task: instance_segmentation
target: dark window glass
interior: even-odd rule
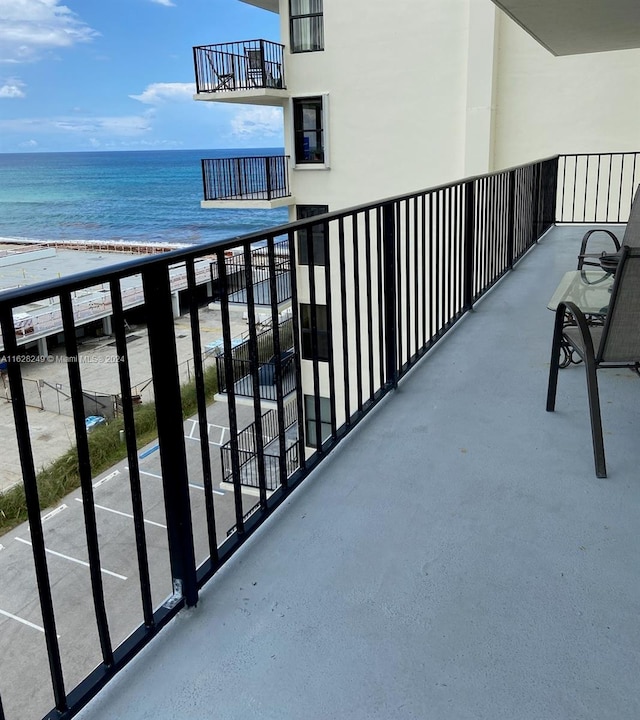
[[[310,360],[329,361],[329,337],[328,328],[327,309],[326,305],[315,305],[315,326],[314,328],[310,304],[300,304],[301,318],[301,334],[302,358]],[[314,355],[313,348],[313,342],[315,334],[317,345],[317,359]]]
[[[291,51],[295,53],[302,52],[319,51],[324,49],[323,14],[323,0],[290,0],[290,37]]]
[[[312,98],[294,99],[294,120],[295,154],[296,163],[324,163],[324,146],[322,120],[322,98],[317,96]]]
[[[327,253],[327,243],[328,225],[325,223],[319,223],[306,230],[298,231],[298,263],[305,265],[309,264],[320,265],[325,265]],[[327,205],[298,205],[296,209],[297,220],[300,220],[322,214],[327,213],[329,209]],[[309,232],[311,235],[311,258],[309,257],[308,246],[308,238]]]
[[[304,395],[305,407],[305,419],[306,445],[310,447],[318,447],[317,440],[317,432],[316,413],[315,398],[311,395]],[[320,401],[321,441],[322,443],[331,436],[331,407],[329,398],[324,397],[320,397]]]

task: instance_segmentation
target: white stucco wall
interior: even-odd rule
[[[324,0],[325,51],[286,55],[287,86],[293,97],[328,93],[329,102],[329,170],[307,169],[292,171],[293,191],[299,203],[327,203],[332,210],[464,177],[467,151],[466,134],[470,127],[475,134],[485,121],[486,109],[491,110],[491,83],[478,88],[473,116],[467,112],[469,25],[469,4],[484,5],[485,0],[406,0],[395,6],[384,0],[346,3],[342,0]],[[289,112],[285,112],[287,152],[294,156]],[[287,1],[281,7],[283,41],[288,44]],[[486,62],[471,65],[471,72],[480,67],[486,72]],[[486,1],[490,16],[496,13],[492,3]],[[480,171],[476,157],[473,170]]]
[[[559,57],[550,54],[503,13],[499,13],[494,136],[494,162],[496,168],[502,168],[559,153],[616,152],[640,149],[640,49]]]

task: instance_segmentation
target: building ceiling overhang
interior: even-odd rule
[[[496,5],[553,54],[558,56],[640,48],[640,0],[492,0]]]
[[[277,13],[279,12],[279,0],[241,0],[241,1],[266,10]]]

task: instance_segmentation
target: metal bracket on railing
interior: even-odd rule
[[[167,609],[171,609],[177,605],[183,598],[183,583],[181,579],[173,578],[173,593],[167,599],[163,604],[163,607]]]

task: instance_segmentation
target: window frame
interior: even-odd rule
[[[311,248],[314,266],[325,266],[328,255],[328,223],[322,222],[311,226],[310,230],[312,235]],[[301,220],[306,219],[329,212],[329,205],[300,204],[296,206],[296,220]],[[297,261],[299,265],[310,265],[307,249],[307,230],[299,230],[297,233],[298,248]]]
[[[311,304],[307,303],[299,303],[300,313],[301,357],[306,360],[322,362],[329,362],[331,353],[328,310],[327,305],[315,304],[316,316],[316,328],[312,327],[312,321]],[[313,338],[314,332],[316,334],[318,353],[316,357],[313,353]]]
[[[293,13],[293,0],[289,0],[289,15],[290,49],[292,54],[324,51],[324,0],[319,0],[321,7],[320,12],[315,12]],[[313,18],[320,18],[320,36],[316,44],[309,47],[302,47],[300,43],[296,43],[299,34],[295,29],[301,21],[307,21],[310,28],[313,28]],[[310,30],[309,34],[310,40],[313,40],[313,32]]]
[[[331,438],[332,433],[331,410],[331,401],[329,397],[320,396],[320,416],[321,438],[318,444],[316,434],[317,430],[315,414],[315,395],[304,395],[305,435],[305,443],[307,447],[319,448],[325,442]]]
[[[322,95],[312,95],[314,96],[297,97],[292,99],[293,135],[293,142],[295,166],[326,166],[327,155],[326,132],[327,119],[326,114],[326,97]],[[319,135],[320,145],[320,157],[313,159],[305,159],[304,138],[306,133],[315,133],[317,142]],[[315,108],[315,128],[304,128],[304,112],[305,106]]]

